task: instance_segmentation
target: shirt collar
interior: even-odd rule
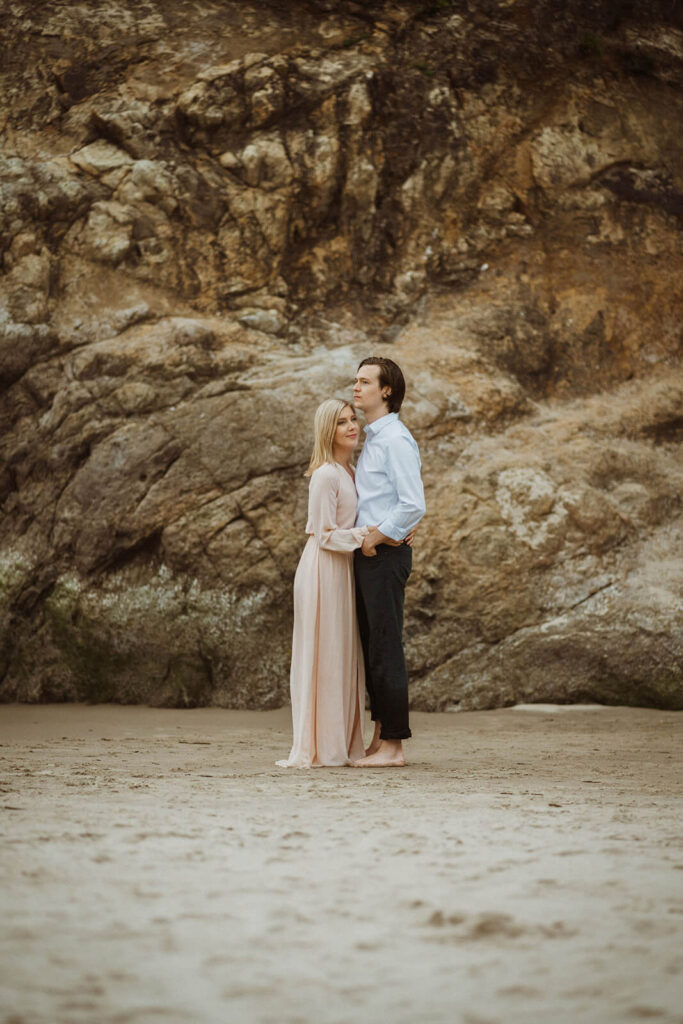
[[[398,419],[398,413],[392,412],[382,416],[372,423],[366,425],[364,429],[367,434],[373,436],[380,432],[384,427]]]

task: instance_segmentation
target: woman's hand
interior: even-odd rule
[[[417,527],[415,527],[403,540],[397,541],[389,538],[385,539],[384,543],[390,546],[401,546],[404,542],[409,546],[413,547],[413,541],[416,533]]]
[[[380,543],[393,547],[401,546],[404,542],[412,547],[417,528],[415,528],[408,534],[404,540],[395,540],[382,534],[375,526],[371,526],[367,535],[363,541],[361,549],[363,554],[369,557],[376,556],[376,545]]]

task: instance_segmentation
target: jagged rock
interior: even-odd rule
[[[268,135],[255,138],[241,153],[240,161],[244,171],[244,178],[247,184],[253,187],[259,187],[269,191],[287,186],[292,182],[293,176],[292,168],[282,141],[277,135]]]
[[[238,318],[240,323],[246,326],[265,333],[277,335],[281,332],[284,326],[284,322],[278,311],[273,309],[257,309],[255,310],[246,310],[241,313]]]
[[[79,240],[84,247],[86,256],[94,260],[115,264],[119,263],[131,250],[133,241],[133,224],[138,212],[132,207],[111,201],[96,203],[92,206],[86,223],[80,234]]]
[[[99,140],[86,146],[71,155],[72,162],[79,168],[97,177],[122,168],[130,167],[134,161],[129,155],[117,147],[103,140]]]
[[[682,708],[680,575],[672,554],[680,545],[680,266],[682,61],[681,35],[669,0],[615,12],[578,0],[567,5],[484,2],[480,5],[234,4],[189,6],[167,3],[115,0],[105,20],[87,5],[48,5],[39,18],[30,0],[15,0],[5,18],[4,155],[0,163],[0,516],[0,698],[113,700],[265,707],[287,700],[292,576],[303,541],[312,412],[323,397],[346,393],[360,357],[380,350],[402,363],[409,381],[404,417],[421,444],[429,512],[418,536],[405,616],[413,706],[483,708],[524,700],[597,700]]]

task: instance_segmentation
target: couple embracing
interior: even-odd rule
[[[353,405],[333,398],[322,403],[315,414],[315,443],[309,467],[308,539],[297,569],[294,584],[294,624],[290,681],[293,725],[293,745],[288,759],[276,762],[283,767],[351,766],[358,767],[402,767],[405,763],[402,741],[410,737],[407,675],[402,641],[404,589],[412,567],[412,533],[425,511],[418,446],[398,416],[405,392],[405,382],[399,366],[389,358],[371,357],[360,363],[353,390]],[[363,726],[366,686],[375,730],[369,749],[364,749]],[[366,439],[354,473],[352,459],[360,433],[355,408],[364,412]]]

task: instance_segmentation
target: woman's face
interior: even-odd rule
[[[359,436],[359,428],[357,418],[354,411],[350,406],[347,406],[340,412],[333,441],[333,447],[341,452],[350,453],[354,450],[357,444]]]

